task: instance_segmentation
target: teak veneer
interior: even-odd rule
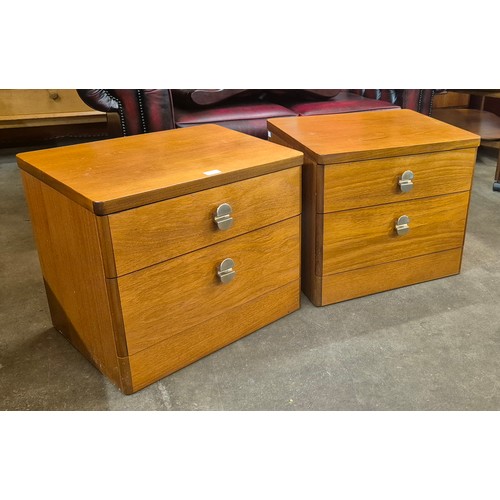
[[[301,169],[303,153],[214,125],[203,126],[134,136],[20,154],[18,159],[31,216],[53,324],[78,349],[125,393],[132,393],[297,309],[300,304]],[[232,208],[232,225],[214,219],[216,212],[225,203]],[[233,259],[234,266],[225,271],[219,267],[227,259]]]
[[[410,110],[385,111],[332,115],[277,118],[268,121],[269,135],[272,142],[298,149],[305,154],[303,170],[302,289],[314,304],[319,306],[459,273],[466,227],[471,185],[479,139],[476,135]],[[409,216],[408,228],[404,226],[402,216]]]
[[[260,139],[257,144],[252,136],[232,131],[216,125],[206,125],[191,128],[170,130],[167,141],[164,132],[148,133],[146,139],[141,135],[113,139],[25,153],[18,155],[19,167],[56,189],[97,215],[105,215],[184,195],[289,168],[293,152],[283,155],[283,149]]]

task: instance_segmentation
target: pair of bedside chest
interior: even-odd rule
[[[220,348],[300,308],[300,286],[314,304],[321,305],[459,273],[475,155],[479,141],[477,136],[408,110],[393,110],[317,117],[283,118],[269,121],[270,142],[213,125],[193,127],[25,153],[18,156],[54,327],[124,392],[130,394]]]

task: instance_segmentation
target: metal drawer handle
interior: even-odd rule
[[[232,207],[228,203],[224,203],[218,206],[214,216],[214,220],[219,230],[227,230],[233,226]]]
[[[220,282],[224,284],[231,282],[235,278],[236,272],[233,268],[235,265],[234,261],[230,258],[225,258],[217,268],[217,272]]]
[[[398,236],[402,236],[407,234],[408,233],[410,229],[409,225],[410,219],[407,215],[403,215],[398,218],[398,219],[395,226],[396,231]]]
[[[413,183],[412,181],[414,177],[414,173],[410,170],[406,170],[401,176],[400,180],[398,181],[401,191],[406,193],[407,192],[411,191],[413,188]]]

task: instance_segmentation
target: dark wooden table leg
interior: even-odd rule
[[[495,175],[495,179],[493,185],[493,190],[495,191],[499,191],[500,193],[500,151],[499,149],[498,155],[497,166]]]

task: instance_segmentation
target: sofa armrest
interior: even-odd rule
[[[109,113],[118,117],[120,134],[124,136],[171,129],[175,128],[172,99],[170,89],[76,89],[80,97],[91,108]]]
[[[436,91],[432,89],[369,89],[356,89],[350,91],[369,98],[387,101],[397,105],[405,109],[410,109],[430,116],[432,109],[432,101]]]

